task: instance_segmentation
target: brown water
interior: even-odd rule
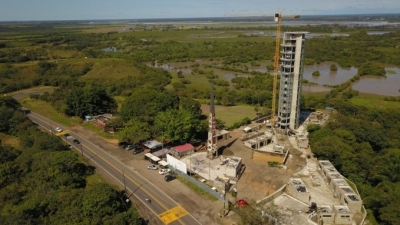
[[[343,68],[334,62],[323,62],[323,63],[305,66],[303,75],[303,79],[306,79],[310,82],[318,84],[314,85],[303,84],[302,92],[327,92],[332,89],[322,85],[338,85],[347,81],[356,75],[358,71],[356,67],[347,68]],[[352,86],[352,88],[361,92],[389,96],[400,96],[400,68],[396,67],[387,67],[386,70],[390,70],[395,72],[395,74],[387,74],[386,77],[368,76],[363,76],[360,80],[355,82]],[[202,60],[197,60],[194,62],[170,62],[166,64],[162,64],[157,66],[169,70],[174,70],[178,71],[180,70],[185,74],[190,74],[192,71],[191,65],[198,62],[200,65],[207,64],[217,64],[217,66],[221,66],[220,62],[216,61]],[[215,74],[230,81],[234,76],[245,77],[250,75],[234,72],[214,69]],[[261,66],[252,66],[248,64],[249,71],[255,70],[253,71],[265,72],[267,71],[266,66],[271,62],[261,62]],[[336,64],[338,70],[334,72],[330,71],[330,64]],[[318,77],[312,76],[312,72],[319,70],[320,76]],[[200,69],[204,69],[201,66]]]
[[[385,70],[390,70],[396,72],[396,74],[386,74],[386,77],[368,76],[364,76],[353,84],[352,88],[361,92],[367,93],[371,93],[380,95],[391,96],[400,96],[400,68],[394,67],[389,67]]]
[[[320,85],[338,85],[347,81],[356,75],[358,71],[355,67],[348,68],[344,68],[340,67],[337,63],[333,62],[323,62],[323,63],[311,65],[308,65],[304,67],[303,78],[304,79],[308,80],[309,82],[316,83]],[[330,68],[331,64],[335,64],[339,70],[335,71],[330,71]],[[320,76],[312,76],[313,71],[318,71],[320,72]]]

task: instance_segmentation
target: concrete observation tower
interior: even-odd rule
[[[278,128],[285,130],[290,129],[294,130],[299,127],[300,107],[300,103],[302,87],[302,83],[304,64],[304,58],[305,36],[306,32],[284,32],[283,41],[281,45],[280,70],[280,75],[281,75],[279,92],[278,115],[278,120],[277,122]]]

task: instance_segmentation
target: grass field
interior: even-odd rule
[[[94,62],[93,69],[79,79],[86,80],[99,80],[114,81],[119,79],[124,78],[130,75],[134,76],[134,75],[140,73],[137,69],[129,64],[126,60],[122,59],[92,59],[87,62]]]
[[[7,145],[11,146],[15,148],[19,148],[20,143],[18,138],[14,136],[9,135],[2,133],[0,133],[0,138],[2,146],[3,145]]]
[[[365,94],[361,94],[349,100],[354,104],[356,105],[363,106],[370,108],[385,109],[400,109],[400,102],[396,101],[384,101],[384,97],[382,96],[375,95],[371,94]]]
[[[86,180],[87,182],[85,187],[86,189],[91,187],[96,184],[101,183],[105,183],[104,178],[100,175],[97,173],[95,173],[91,175],[86,178]]]
[[[186,28],[178,30],[171,30],[165,31],[159,30],[162,28],[156,28],[152,30],[136,30],[132,32],[122,32],[116,35],[121,37],[126,36],[132,36],[137,38],[142,39],[156,40],[161,42],[170,41],[189,42],[196,43],[194,42],[213,41],[219,41],[223,40],[225,42],[237,42],[239,37],[237,36],[252,32],[249,30],[210,30],[202,29],[205,27],[197,27],[198,29],[190,29]],[[256,36],[252,37],[246,37],[244,40],[252,42],[252,41],[259,42],[271,42],[276,39],[273,37],[259,37]]]
[[[64,125],[70,127],[74,124],[79,123],[81,123],[82,119],[74,117],[72,118],[65,116],[65,115],[58,112],[47,102],[39,100],[33,100],[28,97],[26,97],[19,100],[19,102],[25,107],[52,120]]]
[[[232,126],[234,123],[239,121],[247,117],[251,119],[255,118],[256,116],[256,111],[254,110],[254,106],[238,105],[240,106],[223,106],[217,105],[216,104],[215,109],[216,118],[221,120],[224,121],[226,126]],[[209,112],[209,105],[202,105],[201,109],[202,107],[203,114],[208,116]]]
[[[117,109],[119,113],[122,103],[125,101],[126,97],[124,96],[114,96],[113,98],[116,100],[118,107]]]

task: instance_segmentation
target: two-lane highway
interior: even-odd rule
[[[122,186],[126,187],[126,191],[128,196],[132,195],[136,197],[141,201],[165,224],[202,224],[198,221],[181,206],[157,187],[139,174],[105,151],[79,135],[71,131],[68,131],[69,134],[80,141],[80,144],[74,144],[71,140],[59,135],[63,138],[78,150],[80,154],[83,154],[85,159],[90,161],[96,165],[98,169],[102,169],[112,177]],[[34,112],[30,112],[27,116],[33,121],[47,130],[50,130],[57,126],[66,129],[66,127],[61,126],[55,122]],[[150,198],[151,202],[150,203],[145,200],[146,198]]]

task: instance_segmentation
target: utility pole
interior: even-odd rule
[[[49,112],[47,110],[48,114],[48,118],[50,127],[51,134],[53,134],[53,130],[51,121]]]
[[[82,144],[80,144],[81,155],[84,160],[83,147],[82,149]]]
[[[124,185],[124,190],[126,194],[126,184],[125,180],[124,171],[122,170],[123,179]]]
[[[163,145],[164,147],[164,134],[162,129],[162,152],[164,149]]]

